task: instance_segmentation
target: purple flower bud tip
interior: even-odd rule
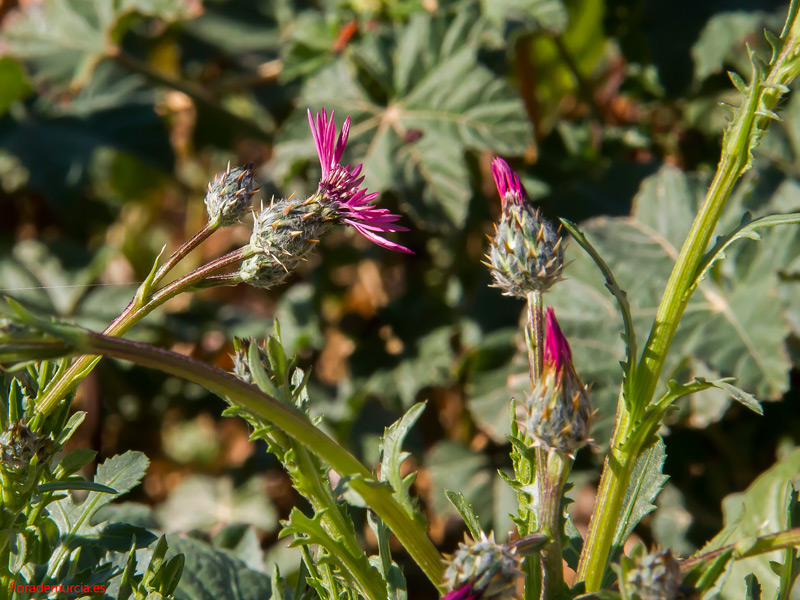
[[[308,108],[308,118],[321,166],[321,175],[318,191],[326,201],[334,205],[341,220],[355,229],[365,237],[377,245],[397,252],[414,253],[407,248],[382,237],[378,233],[405,231],[409,229],[395,223],[400,217],[383,208],[377,208],[372,202],[378,198],[378,193],[368,193],[366,188],[359,187],[365,177],[359,176],[363,165],[349,166],[341,166],[340,161],[348,141],[351,119],[347,117],[337,139],[333,110],[329,118],[325,109],[314,118]]]
[[[471,585],[468,583],[457,589],[451,591],[446,594],[445,595],[442,600],[477,600],[478,594],[473,589]]]
[[[545,363],[552,365],[558,370],[569,363],[572,358],[571,350],[568,342],[561,330],[552,307],[548,307],[546,314],[544,351],[544,359]]]
[[[496,157],[493,161],[491,166],[493,175],[499,195],[504,207],[508,201],[517,204],[523,204],[528,198],[525,189],[518,176],[503,159]]]

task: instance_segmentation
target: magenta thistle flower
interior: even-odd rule
[[[446,593],[442,600],[476,600],[480,597],[468,582],[459,588]]]
[[[527,193],[518,176],[503,159],[496,157],[491,164],[492,172],[503,206],[508,202],[519,205],[523,205],[528,199]]]
[[[341,165],[340,161],[348,140],[350,125],[350,117],[346,119],[337,139],[333,110],[329,118],[325,109],[314,118],[308,108],[308,118],[321,166],[321,175],[318,191],[326,201],[334,206],[341,220],[355,229],[369,240],[381,247],[400,252],[414,253],[407,248],[384,238],[381,234],[389,232],[408,231],[408,228],[394,223],[401,217],[391,213],[388,209],[376,207],[373,203],[378,198],[378,193],[368,193],[366,188],[359,187],[365,178],[361,175],[362,165],[358,164],[354,167]]]
[[[558,372],[572,361],[572,354],[570,346],[559,325],[552,307],[548,307],[546,315],[544,351],[544,360],[548,365],[552,365]]]

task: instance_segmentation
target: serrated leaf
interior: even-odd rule
[[[212,546],[197,540],[176,535],[167,536],[169,548],[168,557],[183,553],[185,560],[183,573],[175,593],[176,597],[182,600],[218,600],[222,598],[233,600],[262,600],[270,596],[271,587],[269,578],[264,573],[251,569],[242,561],[225,550],[216,549]]]
[[[464,153],[470,149],[520,155],[532,138],[530,125],[521,102],[507,82],[496,76],[478,61],[477,39],[485,25],[469,8],[450,19],[419,13],[413,15],[407,25],[385,31],[380,43],[366,43],[309,79],[303,89],[301,106],[309,106],[314,110],[324,107],[352,116],[353,124],[346,162],[363,162],[367,186],[376,191],[396,190],[409,203],[415,217],[429,228],[445,230],[461,227],[466,219],[471,191]],[[276,147],[277,170],[286,174],[298,160],[315,158],[314,147],[305,124],[305,115],[298,114]],[[375,85],[364,86],[362,76],[374,79]]]
[[[622,338],[625,345],[625,360],[622,364],[623,373],[624,397],[631,411],[629,386],[634,376],[638,355],[635,329],[627,294],[618,284],[611,269],[592,245],[577,225],[561,218],[562,225],[569,231],[573,238],[593,260],[605,278],[605,286],[614,297],[618,304],[623,324]]]
[[[61,88],[69,87],[78,88],[91,78],[92,72],[101,59],[107,55],[110,43],[118,42],[126,29],[132,25],[132,21],[124,18],[133,14],[161,17],[170,20],[188,16],[189,3],[184,0],[121,0],[111,3],[101,0],[50,0],[46,3],[26,5],[19,18],[14,20],[13,27],[10,23],[3,28],[4,39],[11,52],[25,59],[31,66],[34,79],[38,82]]]
[[[618,524],[612,544],[611,556],[615,556],[621,549],[632,532],[641,519],[656,508],[655,499],[668,479],[663,473],[663,468],[666,455],[664,442],[659,438],[657,442],[641,454],[635,462],[629,485],[626,491]]]
[[[288,521],[283,521],[284,527],[279,536],[282,538],[292,534],[296,538],[290,543],[291,547],[312,544],[321,545],[327,552],[327,556],[323,560],[333,563],[337,566],[341,575],[351,580],[365,597],[370,597],[377,592],[381,597],[386,595],[386,585],[376,568],[370,564],[365,554],[353,556],[344,544],[330,536],[325,530],[322,524],[324,511],[318,511],[313,518],[308,518],[296,508],[292,508]]]
[[[402,466],[404,462],[410,455],[402,450],[403,443],[408,433],[426,408],[426,403],[418,403],[413,406],[397,421],[386,428],[381,444],[382,455],[381,464],[381,481],[386,481],[393,487],[395,497],[410,518],[424,523],[425,519],[418,506],[416,500],[410,495],[410,488],[416,477],[415,472],[405,476],[402,475]]]
[[[797,482],[800,471],[800,449],[795,449],[782,460],[761,475],[743,492],[727,496],[723,502],[723,513],[724,529],[705,546],[701,552],[705,552],[747,539],[776,532],[786,528],[786,502],[793,482]],[[782,559],[782,551],[777,551],[754,557],[734,561],[727,577],[722,583],[722,597],[734,597],[741,588],[741,582],[748,573],[756,574],[765,598],[773,598],[779,584],[779,579],[768,563]]]
[[[761,600],[761,587],[757,577],[751,573],[745,577],[745,600]]]
[[[117,493],[90,492],[82,504],[75,504],[74,500],[68,496],[48,506],[51,517],[56,524],[61,536],[59,547],[55,550],[48,567],[48,575],[52,577],[58,574],[68,555],[76,545],[98,543],[97,539],[102,533],[105,524],[92,524],[92,518],[99,509],[109,503],[116,497],[129,491],[138,484],[145,474],[149,463],[147,457],[139,452],[128,451],[124,454],[112,457],[99,465],[93,483],[114,489]]]
[[[459,513],[467,526],[474,540],[479,540],[482,536],[483,531],[478,518],[474,513],[472,505],[467,502],[464,496],[461,492],[456,492],[449,490],[445,490],[445,494],[450,502]]]

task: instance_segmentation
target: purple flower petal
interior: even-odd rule
[[[387,232],[408,231],[407,227],[391,224],[401,217],[385,209],[376,207],[371,203],[378,198],[378,193],[368,193],[366,188],[359,187],[365,178],[361,175],[362,165],[350,166],[342,166],[340,162],[348,140],[351,122],[349,116],[345,121],[337,139],[333,110],[329,118],[325,108],[314,118],[309,108],[307,113],[321,168],[321,175],[318,191],[328,203],[334,204],[341,219],[375,244],[394,251],[409,253],[414,253],[407,248],[378,236],[374,232]]]
[[[561,330],[552,307],[548,307],[546,317],[544,351],[544,359],[545,363],[554,365],[557,370],[568,364],[572,359],[571,349],[567,340]]]
[[[468,583],[457,589],[451,591],[446,594],[445,595],[442,600],[476,600],[479,596]]]
[[[503,159],[496,157],[492,162],[492,173],[504,207],[508,201],[517,204],[522,204],[527,201],[528,197],[525,189],[518,176]]]

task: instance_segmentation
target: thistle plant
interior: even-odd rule
[[[429,507],[404,448],[406,437],[427,407],[410,401],[403,416],[385,429],[378,445],[379,465],[368,464],[343,445],[318,409],[308,364],[286,350],[279,322],[264,340],[233,338],[230,371],[151,344],[125,339],[126,334],[171,298],[209,288],[243,284],[262,289],[274,289],[300,273],[303,265],[335,227],[348,226],[380,249],[409,254],[411,250],[387,237],[408,230],[365,184],[364,164],[343,164],[352,130],[349,116],[338,129],[333,113],[306,111],[320,172],[316,189],[304,199],[293,194],[252,203],[258,193],[254,165],[229,166],[210,180],[203,200],[208,221],[166,258],[159,257],[122,312],[100,333],[68,321],[43,316],[8,298],[0,322],[0,362],[5,372],[0,407],[0,598],[22,598],[14,589],[89,581],[103,589],[86,592],[92,597],[163,599],[187,597],[180,580],[191,562],[180,552],[188,540],[147,527],[111,521],[118,509],[110,502],[139,484],[149,463],[142,453],[128,452],[99,464],[91,481],[83,477],[97,453],[66,446],[86,415],[73,405],[77,385],[107,356],[196,383],[225,401],[223,416],[245,421],[252,441],[259,441],[279,462],[302,504],[286,510],[276,538],[295,550],[299,564],[293,583],[275,567],[271,581],[272,595],[281,600],[402,600],[416,596],[405,577],[412,561],[443,600],[559,600],[570,599],[669,600],[717,597],[720,582],[739,561],[758,556],[768,559],[779,580],[776,598],[787,600],[800,573],[800,504],[796,487],[786,486],[781,526],[737,538],[728,526],[697,554],[683,558],[671,549],[625,548],[663,481],[661,428],[678,398],[716,388],[758,411],[760,404],[728,378],[665,382],[668,354],[692,295],[736,240],[756,237],[759,228],[800,223],[800,214],[743,219],[739,227],[710,244],[735,185],[752,164],[753,154],[800,69],[800,4],[792,2],[781,36],[767,36],[774,52],[767,62],[750,52],[752,72],[749,82],[732,72],[731,80],[742,96],[726,131],[719,166],[676,257],[646,339],[640,348],[630,301],[604,258],[577,224],[550,217],[531,200],[516,171],[499,156],[490,165],[502,207],[485,255],[493,287],[519,302],[523,317],[519,335],[528,363],[525,392],[516,398],[502,388],[509,414],[508,469],[499,471],[514,494],[513,532],[483,527],[472,505],[458,489],[446,491],[470,535],[449,553],[440,551],[429,528]],[[572,356],[576,343],[565,318],[571,309],[557,292],[570,276],[566,236],[572,236],[571,252],[584,252],[598,268],[621,318],[624,349],[616,414],[598,415],[615,423],[609,443],[595,444],[596,399],[586,374],[590,369]],[[437,170],[423,131],[405,125],[430,118],[409,99],[381,117],[378,144],[393,146],[399,159],[416,161],[414,168]],[[576,458],[589,462],[599,454],[605,459],[585,540],[566,511]],[[177,277],[176,267],[221,228],[250,227],[245,244]],[[407,63],[384,93],[408,86],[412,69]],[[746,579],[747,598],[758,598],[755,574]],[[233,562],[228,547],[213,556]],[[380,329],[381,339],[393,337],[391,326]],[[370,64],[377,79],[383,69],[377,60]],[[452,335],[447,346],[460,346],[462,336]],[[34,589],[34,598],[61,593]],[[574,568],[574,577],[565,577],[564,561]],[[362,86],[365,95],[378,79]]]

